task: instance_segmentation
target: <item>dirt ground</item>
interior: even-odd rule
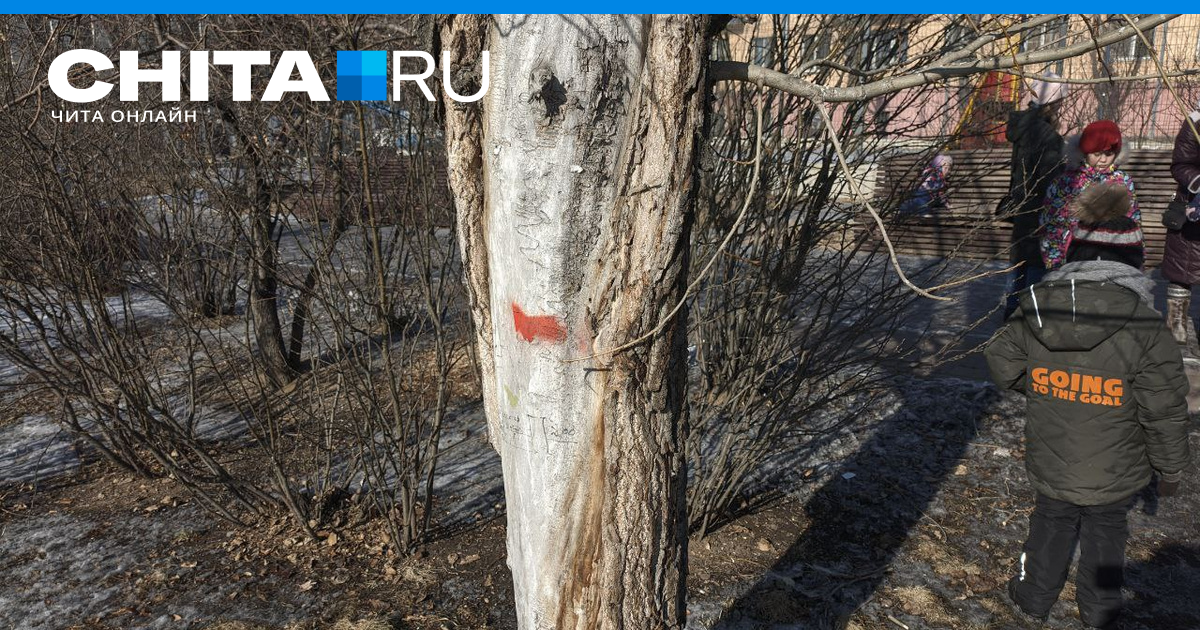
[[[800,450],[772,475],[773,497],[690,545],[688,629],[877,628],[1026,628],[1002,596],[1025,534],[1032,495],[1023,473],[1021,442],[1023,401],[978,381],[900,376],[887,400],[852,429]],[[317,541],[305,538],[282,518],[264,519],[248,528],[233,528],[209,515],[169,480],[143,482],[91,460],[75,474],[34,490],[27,486],[0,488],[0,560],[7,578],[0,583],[0,628],[187,628],[229,630],[515,628],[510,575],[505,563],[503,498],[468,523],[442,529],[423,553],[405,559],[393,556],[387,536],[374,523],[334,526],[319,532]],[[1140,496],[1130,515],[1132,534],[1128,555],[1126,628],[1164,630],[1200,628],[1200,483],[1200,475],[1193,466],[1179,496],[1158,501],[1151,491]],[[1070,584],[1044,628],[1079,628]],[[1200,424],[1192,432],[1193,454],[1200,460]],[[498,476],[493,458],[477,474]]]

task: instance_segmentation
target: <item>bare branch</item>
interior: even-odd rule
[[[1007,70],[1006,73],[1024,78],[1041,80],[1048,83],[1057,83],[1087,85],[1145,81],[1157,79],[1177,78],[1200,75],[1200,68],[1194,68],[1170,72],[1124,76],[1112,76],[1096,78],[1082,78],[1048,77],[1044,75],[1022,71],[1015,69]]]
[[[852,75],[863,77],[879,74],[879,71],[867,72],[850,66],[846,64],[835,62],[828,58],[816,59],[805,62],[796,72],[797,76],[803,74],[807,71],[820,66],[831,68]]]
[[[1196,124],[1188,114],[1188,108],[1167,76],[1163,68],[1153,45],[1145,35],[1141,28],[1127,15],[1121,15],[1136,32],[1140,40],[1151,52],[1150,56],[1163,82],[1170,92],[1185,122],[1190,128],[1196,139],[1200,142],[1200,133],[1197,129]]]
[[[1033,29],[1061,18],[1062,14],[1052,14],[1038,17],[1006,28],[998,33],[985,33],[957,50],[949,51],[934,63],[931,67],[944,66],[960,60],[976,52],[985,46],[995,41],[1001,36],[1009,36]]]
[[[836,152],[839,164],[852,189],[855,198],[861,201],[875,222],[880,231],[881,237],[887,249],[892,265],[902,282],[916,293],[924,297],[941,301],[949,301],[951,298],[934,295],[912,283],[907,277],[900,265],[884,223],[882,219],[861,190],[859,183],[849,168],[831,117],[828,112],[826,103],[817,102],[816,106],[824,122],[824,126]]]
[[[1119,27],[1099,37],[1061,48],[1030,51],[1014,55],[1002,55],[973,60],[968,62],[928,67],[907,74],[890,77],[856,86],[834,87],[815,84],[798,77],[744,62],[716,61],[711,63],[710,74],[715,82],[728,80],[758,82],[785,92],[816,101],[831,102],[857,102],[906,89],[996,70],[1007,70],[1026,65],[1043,64],[1078,56],[1090,50],[1124,40],[1141,30],[1152,29],[1175,18],[1177,14],[1154,14],[1140,19],[1130,27]]]

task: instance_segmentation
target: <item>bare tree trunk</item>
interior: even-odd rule
[[[290,366],[303,366],[302,357],[305,331],[310,315],[311,304],[315,295],[314,290],[321,275],[322,266],[330,263],[333,252],[339,240],[348,227],[347,191],[343,174],[342,153],[343,138],[340,125],[335,124],[330,127],[333,135],[331,155],[328,168],[334,180],[334,196],[336,204],[329,235],[318,259],[311,261],[311,266],[306,275],[302,289],[297,298],[292,318],[288,349],[287,361]],[[320,220],[314,222],[319,230]],[[364,170],[363,177],[369,176]]]
[[[226,104],[217,102],[224,118],[237,136],[249,161],[249,224],[250,248],[249,275],[250,287],[248,307],[257,342],[257,352],[267,375],[274,385],[281,386],[291,381],[298,371],[298,366],[291,364],[278,311],[278,257],[273,236],[274,222],[271,216],[272,193],[263,173],[266,165],[255,143],[242,127],[233,110]]]
[[[289,361],[278,311],[277,263],[270,218],[265,211],[256,207],[250,220],[251,246],[251,264],[249,308],[257,341],[257,351],[262,361],[267,375],[275,385],[280,386],[292,380],[296,372]]]
[[[705,110],[706,18],[603,16],[456,17],[443,28],[443,42],[457,63],[468,64],[484,49],[491,50],[491,87],[479,107],[446,102],[451,182],[459,212],[459,229],[479,343],[491,439],[502,455],[508,510],[508,549],[521,628],[680,628],[684,625],[686,557],[684,436],[685,328],[682,315],[644,343],[619,353],[604,353],[650,331],[671,312],[684,293],[698,148]],[[470,70],[459,67],[453,81],[456,93],[471,94]]]

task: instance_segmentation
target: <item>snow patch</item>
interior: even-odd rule
[[[0,428],[0,445],[4,446],[0,453],[0,485],[32,483],[70,473],[80,467],[80,459],[72,437],[54,421],[44,416],[30,416],[15,424]]]

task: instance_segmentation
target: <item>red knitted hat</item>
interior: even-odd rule
[[[1108,151],[1120,152],[1122,139],[1120,129],[1114,121],[1108,120],[1101,120],[1090,123],[1083,130],[1079,145],[1081,151],[1086,154]]]

